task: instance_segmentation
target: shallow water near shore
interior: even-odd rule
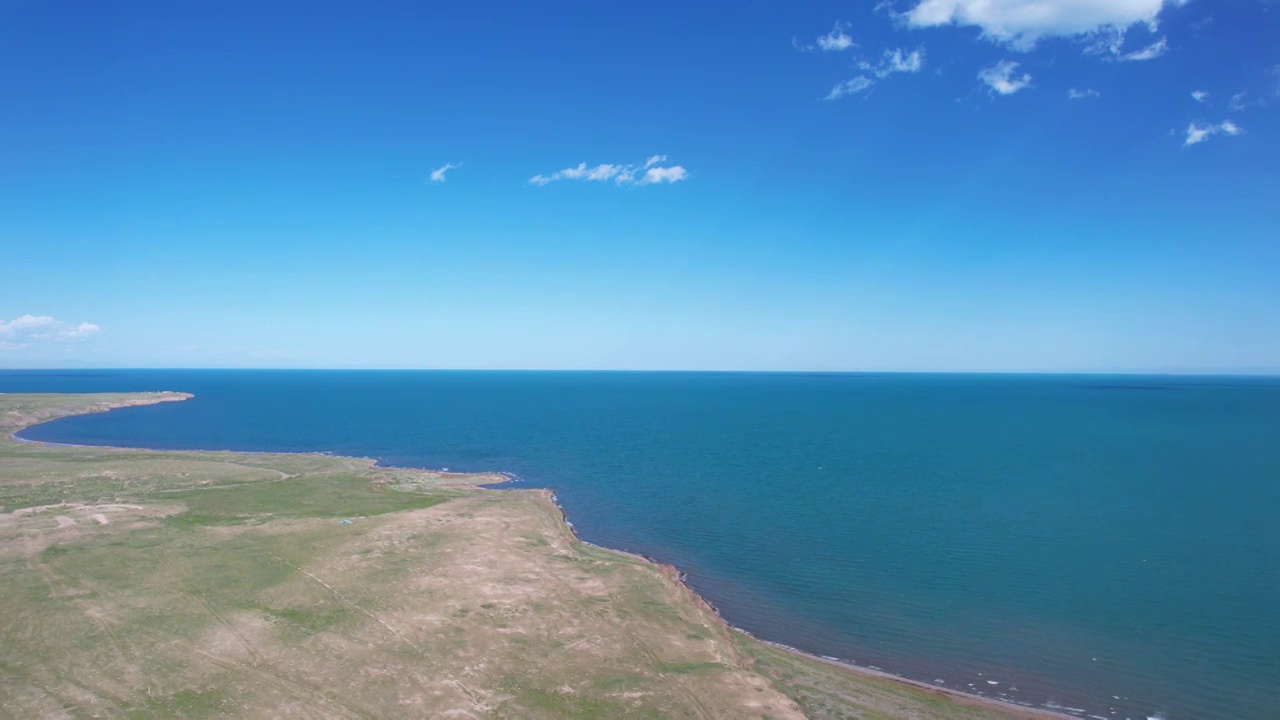
[[[516,487],[552,487],[581,537],[597,544],[638,552],[678,566],[728,621],[766,639],[949,687],[1104,718],[1271,718],[1280,701],[1280,451],[1280,380],[1249,378],[819,374],[591,373],[304,371],[0,371],[0,392],[176,390],[196,393],[190,401],[59,420],[22,431],[28,440],[166,448],[328,452],[376,457],[388,464],[468,471],[501,470],[517,474]]]

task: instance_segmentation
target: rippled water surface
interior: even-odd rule
[[[1280,383],[1275,379],[1147,377],[782,374],[245,371],[0,372],[0,392],[178,390],[196,393],[192,401],[61,420],[24,431],[23,437],[47,441],[180,448],[317,451],[374,456],[397,465],[511,471],[527,486],[553,486],[581,535],[599,544],[639,551],[679,566],[731,622],[768,639],[929,681],[1101,717],[1232,718],[1247,720],[1280,717]]]

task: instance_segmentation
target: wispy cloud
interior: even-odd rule
[[[611,181],[619,185],[639,185],[670,184],[687,179],[689,174],[685,167],[678,165],[663,166],[667,159],[667,155],[652,155],[641,165],[599,164],[592,167],[584,163],[546,175],[536,175],[528,181],[532,184],[540,187],[559,180],[575,180],[591,182],[604,182]]]
[[[439,168],[438,168],[430,173],[430,181],[436,183],[442,183],[446,181],[446,173],[450,170],[458,168],[462,166],[462,163],[455,164],[451,163],[447,163]]]
[[[852,38],[845,32],[851,25],[837,21],[830,32],[817,38],[816,43],[821,50],[831,52],[838,52],[846,50],[854,46]]]
[[[1244,133],[1243,129],[1229,119],[1217,124],[1204,124],[1197,122],[1193,122],[1188,126],[1184,143],[1184,147],[1198,144],[1206,141],[1212,137],[1221,134],[1229,136],[1235,136]]]
[[[1155,29],[1159,13],[1166,7],[1183,5],[1187,0],[921,0],[902,15],[908,25],[914,27],[933,27],[947,25],[978,27],[985,38],[1021,50],[1029,50],[1043,37],[1075,37],[1122,33],[1134,25],[1143,24]]]
[[[1191,92],[1191,96],[1195,101],[1203,104],[1207,104],[1209,93],[1203,90],[1198,90]]]
[[[7,322],[0,320],[0,349],[23,349],[34,344],[67,342],[84,339],[100,331],[100,327],[96,324],[85,322],[73,324],[60,321],[50,316],[39,316],[28,314]]]
[[[686,179],[688,176],[687,170],[683,167],[679,165],[667,167],[650,167],[646,169],[643,176],[638,180],[638,184],[645,185],[649,184],[674,183]]]
[[[1100,97],[1100,93],[1094,89],[1079,89],[1073,88],[1068,90],[1068,98],[1074,100]]]
[[[1274,100],[1275,97],[1280,97],[1280,86],[1278,86],[1274,95],[1264,94],[1254,96],[1251,100],[1249,91],[1243,91],[1233,94],[1230,99],[1227,106],[1230,111],[1237,112],[1241,112],[1256,107],[1261,107],[1267,105]]]
[[[851,24],[843,21],[837,21],[830,32],[816,38],[815,43],[802,43],[793,38],[792,43],[797,50],[808,52],[819,50],[826,52],[841,52],[856,46],[856,44],[848,33]]]
[[[1155,42],[1145,47],[1135,51],[1119,55],[1118,59],[1121,61],[1142,61],[1151,60],[1163,56],[1168,50],[1167,38],[1161,37]]]
[[[879,81],[895,73],[917,73],[924,67],[924,49],[916,49],[909,52],[899,49],[885,50],[880,58],[875,62],[864,60],[858,61],[858,67],[864,74],[837,84],[823,99],[832,100],[866,91]]]
[[[852,95],[860,93],[872,87],[876,82],[866,76],[860,76],[849,80],[843,81],[832,88],[828,95],[823,98],[826,100],[834,100],[848,95]]]
[[[1032,85],[1032,76],[1028,73],[1024,73],[1019,76],[1014,76],[1020,64],[1014,61],[1004,60],[990,67],[985,68],[978,73],[978,78],[989,87],[993,92],[1004,96],[1011,95]]]
[[[1104,56],[1114,59],[1121,55],[1125,41],[1126,29],[1109,27],[1085,36],[1090,40],[1084,49],[1085,54]]]
[[[915,73],[922,69],[924,62],[924,49],[917,49],[908,53],[900,49],[885,50],[878,63],[872,63],[865,61],[859,61],[859,68],[874,75],[878,78],[884,78],[891,74],[900,72]]]

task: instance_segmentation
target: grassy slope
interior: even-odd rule
[[[544,492],[489,492],[458,484],[458,476],[374,467],[366,460],[320,456],[39,447],[7,440],[15,429],[49,417],[163,398],[138,396],[0,395],[0,685],[0,716],[359,717],[454,715],[458,717],[766,717],[965,718],[1018,716],[884,679],[867,677],[782,651],[728,631],[714,614],[659,568],[637,558],[586,546],[574,539]]]

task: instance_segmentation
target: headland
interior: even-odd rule
[[[728,626],[710,605],[685,585],[677,569],[579,541],[548,490],[485,490],[506,477],[381,467],[371,459],[312,454],[148,450],[30,443],[13,437],[24,427],[70,415],[190,399],[187,393],[83,394],[0,395],[0,600],[8,610],[0,626],[7,657],[0,664],[0,711],[16,717],[52,715],[232,717],[733,717],[1043,718],[1059,716],[840,664],[755,639]]]

